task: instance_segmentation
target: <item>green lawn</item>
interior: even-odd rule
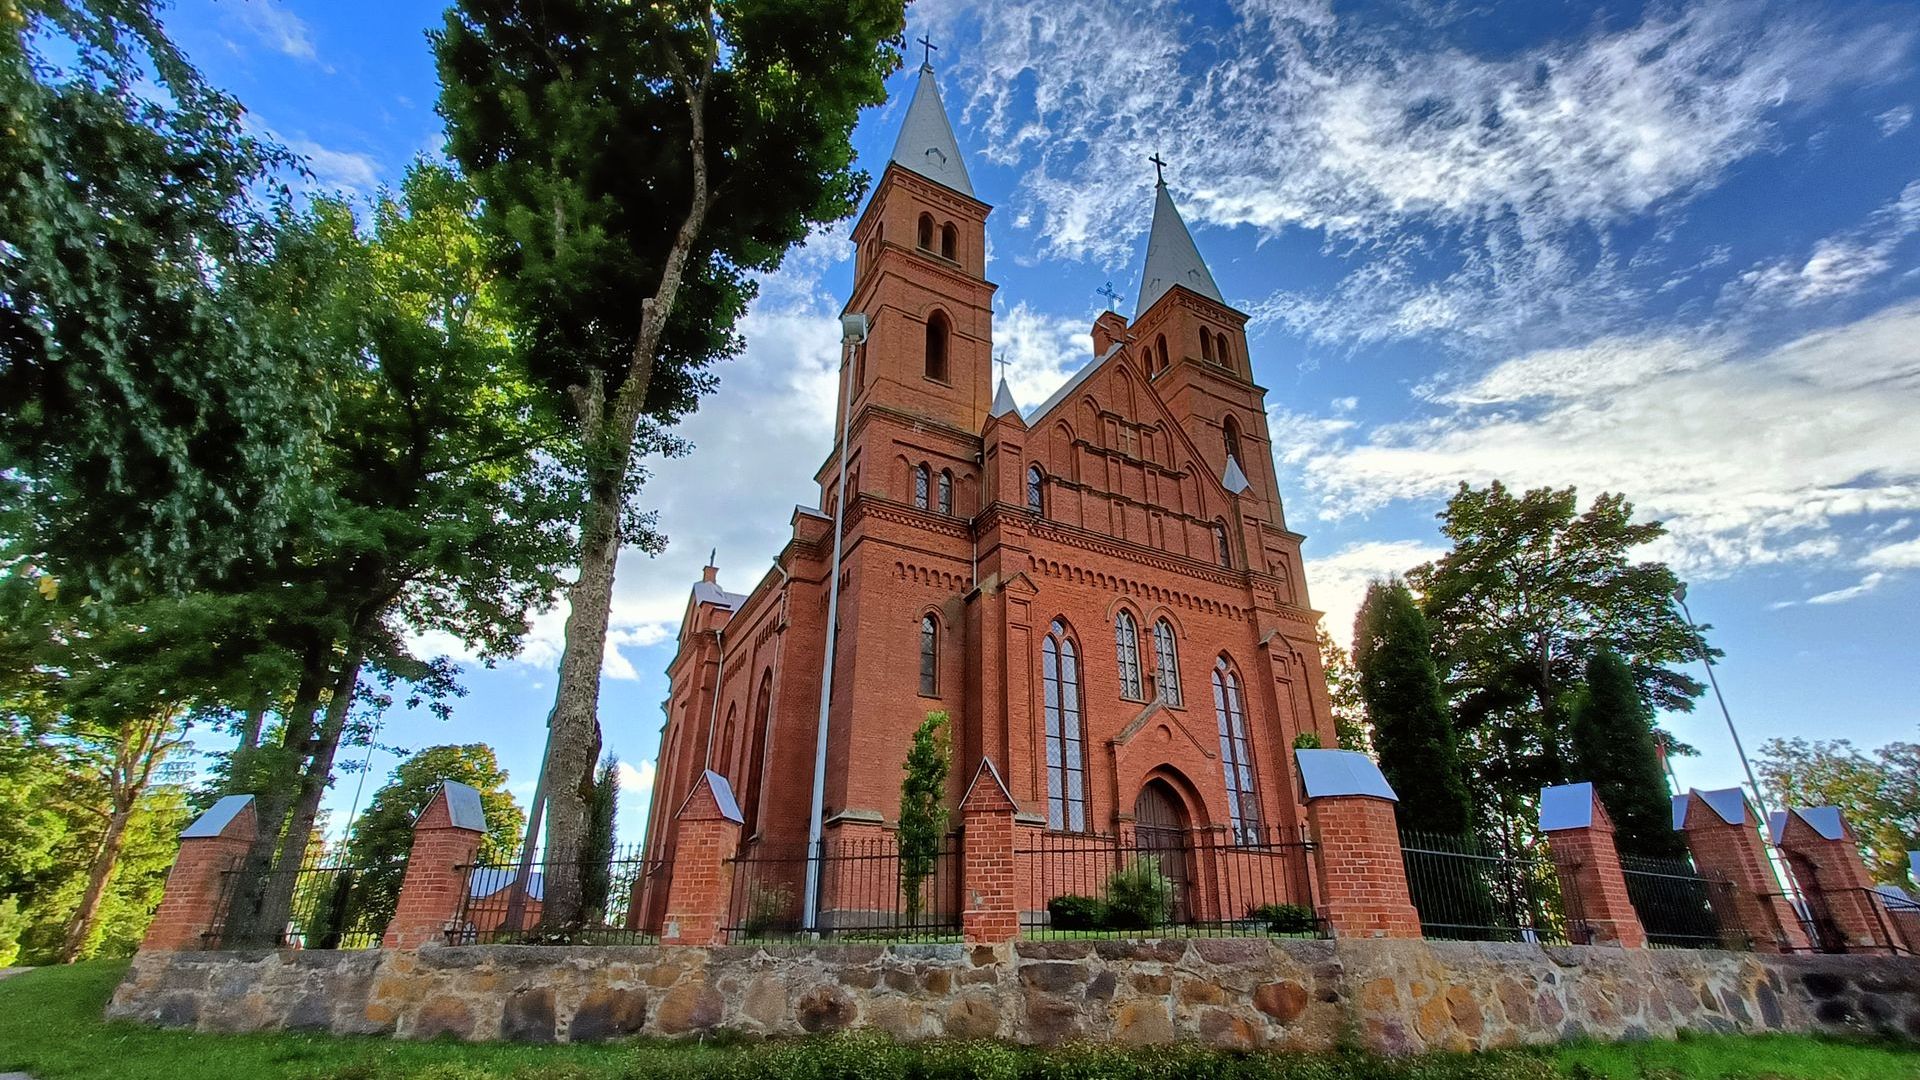
[[[214,1036],[104,1023],[98,1017],[125,964],[93,963],[34,972],[0,981],[0,1071],[26,1070],[41,1080],[383,1080],[625,1080],[791,1078],[795,1080],[1104,1080],[1165,1080],[1188,1076],[1219,1080],[1715,1080],[1920,1080],[1920,1051],[1796,1037],[1715,1037],[1628,1046],[1579,1045],[1551,1051],[1432,1056],[1391,1062],[1362,1055],[1229,1054],[1184,1047],[1129,1052],[1094,1046],[1041,1052],[982,1042],[899,1045],[868,1037],[821,1038],[754,1045],[647,1043],[593,1047],[529,1047],[405,1042],[289,1034]]]

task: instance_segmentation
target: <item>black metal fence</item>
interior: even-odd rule
[[[1908,941],[1909,932],[1920,932],[1920,907],[1909,898],[1895,897],[1873,888],[1806,886],[1805,880],[1815,880],[1811,874],[1800,870],[1795,875],[1803,880],[1795,893],[1783,894],[1799,919],[1811,951],[1830,954],[1865,953],[1908,955],[1914,952]]]
[[[1746,929],[1722,918],[1733,911],[1730,882],[1703,877],[1688,857],[1647,857],[1622,853],[1619,857],[1628,894],[1652,947],[1750,949],[1752,940]]]
[[[921,857],[905,857],[892,835],[822,840],[818,871],[820,901],[813,929],[804,926],[804,898],[808,875],[808,845],[756,845],[732,860],[732,890],[722,930],[730,943],[806,940],[816,936],[830,940],[880,942],[958,941],[961,925],[961,845],[957,834],[942,839],[937,851]]]
[[[395,906],[405,862],[352,865],[338,855],[319,854],[296,871],[229,870],[222,875],[215,913],[207,938],[211,948],[365,949],[378,947]]]
[[[1544,848],[1496,851],[1473,835],[1457,836],[1402,830],[1401,840],[1409,894],[1420,916],[1423,935],[1430,938],[1586,944],[1592,937],[1580,916],[1579,897],[1564,895],[1571,886],[1562,882]]]
[[[1313,846],[1303,834],[1274,829],[1243,829],[1238,836],[1225,830],[1190,831],[1141,828],[1128,835],[1045,832],[1017,838],[1014,859],[1021,897],[1021,930],[1024,937],[1320,936],[1326,929],[1314,905],[1310,865]]]
[[[520,859],[481,861],[462,869],[467,885],[459,913],[446,934],[450,944],[530,943],[549,944],[636,944],[657,941],[670,871],[666,861],[645,859],[643,845],[634,843],[589,858],[537,851],[523,873]],[[578,902],[563,903],[570,892]]]

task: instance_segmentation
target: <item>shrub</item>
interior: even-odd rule
[[[1068,894],[1052,898],[1046,903],[1052,928],[1062,930],[1091,930],[1100,928],[1105,925],[1108,915],[1106,904],[1098,898],[1082,895]]]
[[[1162,872],[1157,861],[1151,858],[1137,858],[1115,872],[1106,883],[1105,905],[1107,910],[1106,926],[1114,929],[1145,930],[1164,924],[1170,915],[1173,901],[1173,884]]]
[[[1302,732],[1297,735],[1293,742],[1293,749],[1320,749],[1324,747],[1318,734],[1313,732]]]
[[[749,890],[744,929],[749,938],[759,936],[768,931],[782,929],[790,920],[794,902],[794,894],[787,886],[764,886],[754,885]]]
[[[1276,934],[1311,933],[1317,930],[1317,920],[1312,910],[1305,906],[1293,904],[1266,904],[1252,909],[1249,914],[1250,918],[1267,924],[1269,931]]]

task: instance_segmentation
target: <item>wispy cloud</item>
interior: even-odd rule
[[[282,6],[279,0],[230,0],[223,5],[240,27],[256,40],[277,52],[301,60],[316,61],[317,55],[310,26],[296,14]]]
[[[1907,127],[1913,121],[1914,111],[1910,105],[1899,105],[1874,116],[1874,120],[1883,137],[1890,137]]]
[[[1721,304],[1743,312],[1772,305],[1801,305],[1839,298],[1859,291],[1890,269],[1903,242],[1920,231],[1920,179],[1906,185],[1899,196],[1876,210],[1862,225],[1817,241],[1805,258],[1791,257],[1768,261],[1740,275],[1723,290]]]
[[[379,164],[371,156],[363,153],[334,149],[305,138],[287,139],[287,146],[305,160],[315,179],[321,186],[333,189],[345,189],[362,194],[370,194],[382,180]]]

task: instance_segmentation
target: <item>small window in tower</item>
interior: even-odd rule
[[[957,258],[957,230],[952,223],[947,223],[942,227],[940,254],[951,261]]]
[[[866,363],[867,345],[863,342],[855,347],[855,366],[852,396],[856,398],[864,387],[866,380]]]
[[[1232,553],[1228,533],[1224,522],[1216,522],[1214,528],[1218,549],[1218,558],[1221,566],[1228,568],[1233,567]]]
[[[938,480],[938,504],[939,512],[950,516],[953,512],[953,480],[951,472],[944,469],[940,474]]]
[[[924,510],[929,508],[929,485],[930,479],[928,466],[923,463],[914,467],[913,474],[914,493],[913,498],[915,507]]]
[[[1157,336],[1155,349],[1159,370],[1164,371],[1169,368],[1169,356],[1165,336]]]
[[[938,696],[938,628],[934,617],[930,614],[922,617],[921,624],[919,694],[927,697]]]
[[[1202,359],[1210,362],[1214,360],[1213,338],[1210,332],[1203,328],[1200,333]]]
[[[918,246],[924,250],[931,250],[933,246],[934,223],[930,214],[923,213],[918,219]]]
[[[1232,367],[1232,356],[1227,336],[1222,334],[1215,337],[1215,355],[1219,363],[1224,366]]]
[[[1028,508],[1034,512],[1044,514],[1044,474],[1038,465],[1033,465],[1028,469],[1026,480],[1027,485],[1026,498]]]
[[[1235,461],[1241,463],[1244,470],[1245,460],[1241,454],[1240,428],[1234,417],[1229,416],[1225,420],[1223,426],[1223,438],[1226,454]]]
[[[926,325],[925,356],[925,377],[945,383],[948,378],[948,353],[950,329],[947,317],[941,312],[936,311],[928,319]]]

